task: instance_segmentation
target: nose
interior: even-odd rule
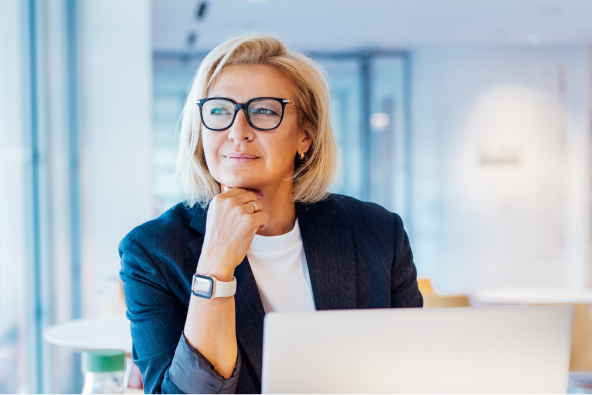
[[[254,132],[252,128],[249,124],[242,108],[237,114],[235,120],[233,124],[229,130],[228,139],[235,142],[245,141],[252,141],[254,137]]]

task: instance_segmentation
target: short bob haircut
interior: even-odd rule
[[[329,89],[321,68],[309,58],[301,54],[289,51],[284,43],[272,36],[261,34],[248,34],[235,37],[218,45],[203,60],[191,84],[180,121],[180,143],[177,161],[177,176],[181,182],[186,202],[191,207],[197,203],[204,207],[221,191],[221,187],[208,170],[203,148],[202,133],[202,125],[196,101],[207,97],[208,89],[225,66],[236,65],[268,65],[278,69],[291,79],[295,86],[294,98],[298,111],[298,124],[312,136],[312,144],[302,161],[295,155],[295,167],[293,177],[293,198],[294,202],[313,203],[321,200],[328,195],[327,191],[333,182],[336,170],[337,150],[330,121],[329,96]]]

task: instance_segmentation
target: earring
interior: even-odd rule
[[[302,151],[300,154],[300,159],[301,161],[304,157],[306,153],[306,151]]]

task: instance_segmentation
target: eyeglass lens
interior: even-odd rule
[[[282,104],[276,100],[264,99],[258,99],[249,103],[247,110],[248,117],[252,125],[261,129],[272,129],[279,126],[282,116]],[[203,124],[210,129],[227,129],[232,123],[234,118],[236,107],[232,101],[225,99],[214,99],[203,102],[202,109]]]

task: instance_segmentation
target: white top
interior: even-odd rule
[[[494,288],[478,290],[475,294],[475,299],[481,302],[499,304],[530,304],[579,303],[592,304],[592,288],[546,287],[514,287],[512,288]]]
[[[257,284],[265,312],[290,312],[315,311],[314,301],[309,273],[303,247],[298,221],[297,219],[293,230],[283,235],[270,237],[255,235],[254,239],[247,254],[248,259]]]

